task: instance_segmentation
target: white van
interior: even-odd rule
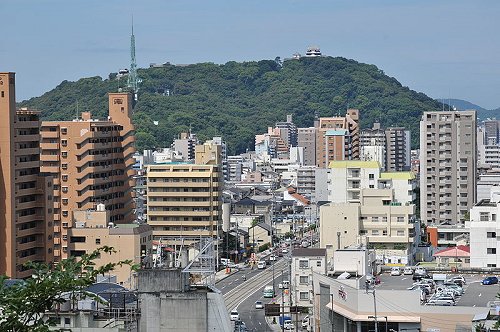
[[[259,261],[257,266],[259,270],[260,269],[265,269],[266,265],[266,262],[264,261]]]

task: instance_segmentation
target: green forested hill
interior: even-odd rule
[[[385,126],[405,126],[411,128],[414,144],[418,144],[418,125],[422,111],[440,110],[439,102],[403,86],[395,79],[387,76],[375,66],[360,63],[343,58],[321,57],[285,61],[282,66],[271,60],[244,63],[230,62],[223,65],[204,63],[185,66],[169,66],[139,70],[139,75],[143,80],[140,89],[138,102],[135,108],[134,120],[136,125],[139,151],[145,148],[168,146],[179,132],[191,128],[202,140],[219,134],[227,141],[230,154],[253,149],[255,134],[264,132],[277,121],[284,121],[287,114],[293,114],[295,123],[300,127],[311,127],[316,110],[322,116],[344,115],[347,108],[360,108],[362,127],[368,127],[377,119]],[[112,92],[125,85],[126,78],[117,81],[111,73],[110,78],[104,80],[99,77],[85,78],[75,82],[64,81],[54,89],[39,97],[22,102],[18,105],[40,109],[45,120],[73,119],[77,113],[89,110],[97,117],[104,118],[107,114],[107,93]],[[163,93],[167,88],[171,92],[169,97]],[[159,121],[157,126],[152,121]]]

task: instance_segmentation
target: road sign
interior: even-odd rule
[[[280,304],[265,304],[265,316],[280,316]]]

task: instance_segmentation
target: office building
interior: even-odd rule
[[[0,73],[0,201],[2,205],[0,216],[1,229],[0,234],[1,251],[0,264],[0,273],[13,278],[23,278],[30,277],[33,272],[22,265],[29,261],[45,263],[53,263],[53,249],[52,183],[52,178],[40,172],[40,127],[39,112],[26,109],[16,110],[15,87],[15,73],[11,72]]]
[[[41,138],[41,170],[52,175],[54,179],[53,192],[54,202],[53,206],[54,220],[54,256],[57,261],[68,257],[68,228],[72,227],[72,211],[86,209],[95,209],[98,203],[103,203],[110,212],[109,221],[115,224],[122,223],[127,224],[135,220],[133,195],[134,179],[134,128],[131,122],[132,110],[132,95],[128,93],[109,93],[109,116],[107,120],[92,119],[90,112],[83,112],[81,118],[73,121],[42,121]]]
[[[404,127],[390,127],[385,130],[386,140],[386,157],[385,170],[389,172],[409,171],[411,164],[411,138],[410,131],[405,129]]]
[[[443,111],[441,112],[425,112],[420,123],[420,166],[421,220],[428,224],[463,224],[465,215],[473,205],[476,199],[476,111]]]

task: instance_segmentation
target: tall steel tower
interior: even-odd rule
[[[138,77],[137,72],[137,68],[135,50],[135,39],[133,27],[133,17],[132,20],[132,26],[131,43],[130,50],[131,60],[129,72],[127,85],[130,90],[134,93],[134,98],[136,102],[137,100],[137,94],[139,89],[138,85],[143,81]]]

